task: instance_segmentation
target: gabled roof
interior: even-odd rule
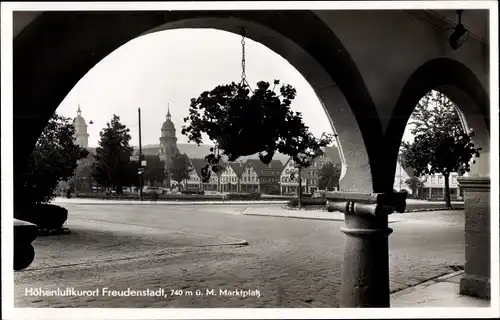
[[[251,166],[256,172],[259,177],[263,177],[267,176],[274,177],[279,174],[280,174],[283,169],[283,163],[279,160],[273,160],[267,165],[263,163],[260,159],[249,159],[246,164],[247,166]]]
[[[206,166],[207,164],[207,162],[203,159],[197,158],[193,158],[195,159],[190,159],[191,165],[192,163],[193,168],[198,176],[200,177],[202,176],[201,172],[202,168]],[[220,162],[221,166],[223,167],[228,166],[226,165],[228,164],[223,161]],[[212,172],[211,172],[212,174],[214,173]]]
[[[210,148],[214,146],[205,144],[198,145],[194,143],[177,143],[177,146],[180,153],[185,154],[190,158],[197,158],[202,159],[210,153]],[[160,144],[147,144],[142,146],[142,153],[155,155],[159,153],[160,148]],[[258,154],[247,156],[243,156],[238,159],[244,162],[249,159],[258,159]],[[279,153],[274,154],[274,158],[279,160],[286,161],[287,156]],[[134,145],[134,150],[138,150],[138,147]],[[227,161],[227,157],[223,156],[223,160]]]
[[[325,147],[323,148],[324,154],[327,158],[328,162],[332,162],[335,166],[341,165],[341,163],[339,151],[337,147],[335,146],[328,146],[330,147]],[[304,175],[308,175],[310,170],[316,170],[319,168],[313,168],[315,167],[311,166],[310,167],[302,169],[302,174]],[[287,161],[285,163],[281,171],[282,175],[283,171],[288,165],[292,159],[292,157],[289,157]],[[319,157],[314,160],[318,161]]]
[[[241,177],[241,176],[243,172],[244,167],[245,167],[243,163],[237,162],[229,162],[228,164],[235,173],[237,177]]]

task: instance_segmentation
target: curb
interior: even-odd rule
[[[441,276],[435,279],[432,280],[437,281],[443,281],[456,276],[462,274],[466,272],[464,270],[460,270],[452,273]]]
[[[462,271],[457,271],[452,273],[448,273],[425,280],[414,285],[391,293],[391,297],[396,296],[403,295],[409,292],[412,292],[421,288],[424,288],[430,286],[439,282],[443,282],[448,279],[461,274],[465,272],[466,271],[460,270]]]
[[[417,212],[438,211],[447,211],[464,210],[464,206],[458,206],[460,207],[446,208],[417,208],[409,210],[406,210],[402,213],[396,213],[396,212],[393,214],[401,214],[413,212]],[[301,211],[312,211],[316,210],[323,211],[327,211],[326,209],[317,207],[313,208],[314,207],[309,208],[307,206],[303,207],[302,207]],[[285,204],[282,208],[287,210],[294,211],[298,211],[298,207],[290,207]]]
[[[199,248],[203,247],[207,247],[222,246],[247,246],[249,245],[248,241],[244,240],[239,240],[238,242],[220,243],[210,244],[202,245],[190,246],[193,247]]]
[[[246,213],[242,213],[242,215],[250,216],[269,217],[286,218],[293,219],[310,220],[314,220],[333,221],[344,221],[344,219],[338,218],[331,218],[313,217],[293,216],[283,215],[263,214]]]
[[[310,220],[325,221],[338,221],[342,222],[346,220],[343,218],[335,218],[315,217],[299,216],[283,215],[267,214],[247,213],[242,213],[241,215],[251,216],[268,217],[272,217],[290,219]],[[388,221],[388,224],[396,223],[404,220],[397,220],[395,221]]]
[[[103,202],[91,201],[88,202],[84,201],[57,201],[50,203],[55,205],[62,204],[67,204],[90,205],[238,205],[261,204],[282,204],[287,202],[285,201],[272,200],[266,201],[202,201],[189,202],[179,201],[145,201],[127,200],[123,201],[117,200],[113,200],[113,202],[109,201],[101,201]]]

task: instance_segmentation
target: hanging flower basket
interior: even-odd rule
[[[236,161],[239,157],[252,155],[258,153],[261,161],[265,164],[269,164],[277,151],[292,157],[296,163],[306,166],[316,154],[320,148],[331,143],[333,136],[325,135],[319,140],[313,136],[303,122],[301,114],[291,111],[290,106],[296,95],[296,90],[290,85],[280,85],[278,94],[275,87],[281,84],[279,80],[274,80],[272,90],[269,83],[264,81],[258,82],[256,89],[252,91],[246,79],[245,69],[244,30],[242,30],[242,78],[239,84],[233,82],[227,85],[216,86],[213,90],[204,92],[197,98],[192,98],[189,110],[189,116],[185,117],[181,133],[188,136],[189,142],[201,143],[204,134],[217,146],[211,149],[211,153],[205,157],[206,165],[202,170],[202,182],[208,182],[210,177],[210,171],[219,174],[223,168],[219,164],[224,154],[228,161]]]
[[[282,128],[290,112],[289,106],[296,94],[295,89],[289,85],[281,87],[281,95],[279,96],[270,88],[270,84],[266,82],[259,82],[255,91],[251,92],[249,88],[242,84],[232,83],[228,85],[221,85],[210,91],[203,92],[198,98],[191,100],[189,115],[183,120],[190,124],[182,127],[182,133],[188,135],[190,141],[201,143],[201,135],[205,133],[232,162],[242,156],[246,156],[269,150],[275,150],[275,143],[278,139],[280,134],[280,123]],[[275,80],[274,85],[278,85],[279,81]]]

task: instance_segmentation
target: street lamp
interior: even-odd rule
[[[140,200],[143,201],[143,175],[144,169],[142,165],[142,148],[141,127],[141,110],[142,109],[138,108],[138,116],[139,144],[139,173],[138,171],[139,177],[139,190]]]
[[[458,16],[458,23],[456,27],[453,29],[455,30],[449,39],[449,43],[452,49],[455,50],[459,49],[465,42],[466,41],[468,37],[470,32],[464,26],[461,22],[461,15],[463,11],[464,10],[457,10],[456,12]]]

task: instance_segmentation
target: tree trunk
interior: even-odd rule
[[[452,207],[451,202],[450,194],[449,179],[449,173],[445,173],[447,174],[444,174],[445,184],[445,196],[446,206],[447,208],[451,208]]]

